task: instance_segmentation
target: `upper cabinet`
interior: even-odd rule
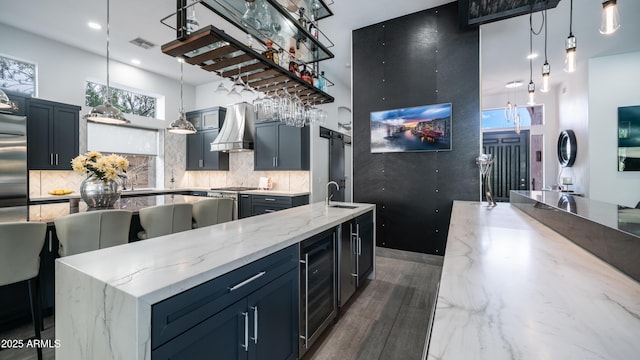
[[[77,106],[30,98],[27,102],[27,134],[28,148],[27,152],[28,166],[29,170],[71,170],[71,161],[79,152],[79,112],[81,108]]]
[[[309,170],[309,128],[305,126],[302,128],[289,126],[279,122],[267,122],[255,125],[254,158],[254,170]]]
[[[214,107],[207,109],[192,111],[185,114],[187,121],[191,122],[197,130],[214,129],[218,129],[222,127],[222,124],[226,115],[226,108],[222,107]]]
[[[187,135],[186,148],[186,170],[229,170],[229,154],[224,152],[210,151],[210,145],[217,136],[225,118],[226,109],[222,107],[216,107],[189,112],[185,114],[187,121],[191,122],[198,130],[198,133]]]
[[[317,20],[333,14],[322,0],[257,0],[253,1],[237,0],[202,0],[200,4],[245,32],[251,40],[250,44],[246,37],[238,39],[211,25],[205,26],[189,34],[186,30],[188,8],[180,7],[182,1],[178,1],[177,22],[177,39],[162,46],[162,51],[171,56],[184,58],[187,63],[200,66],[204,70],[229,78],[241,77],[251,88],[265,93],[274,91],[295,93],[306,103],[318,104],[334,102],[334,98],[314,85],[311,77],[307,76],[303,79],[302,72],[296,65],[293,69],[289,64],[293,54],[294,63],[317,69],[317,62],[335,57],[327,48],[334,45],[318,30]]]

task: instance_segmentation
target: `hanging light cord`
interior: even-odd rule
[[[572,31],[572,18],[573,0],[571,0],[570,3],[570,33],[569,35],[570,37],[573,36]]]
[[[110,88],[109,83],[110,85],[109,68],[109,56],[110,58],[109,51],[109,35],[110,13],[110,5],[109,7],[110,2],[111,1],[107,0],[107,51],[107,98],[106,103],[110,103],[111,98],[110,97]]]
[[[180,87],[180,109],[179,111],[181,115],[184,113],[183,98],[183,63],[181,60],[180,64],[181,68]]]
[[[532,53],[532,39],[534,32],[532,24],[532,15],[530,12],[530,50],[529,55],[533,54]],[[530,82],[532,82],[532,57],[530,56],[529,61],[530,59]]]
[[[545,61],[546,64],[547,62],[547,24],[548,20],[547,15],[547,11],[546,6],[543,14],[544,20],[543,19],[545,31],[544,34],[545,41],[544,42]]]

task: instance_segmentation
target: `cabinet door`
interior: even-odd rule
[[[308,128],[299,128],[282,124],[278,126],[278,150],[276,166],[278,170],[309,170],[309,157],[308,142],[304,141],[304,132],[309,132]]]
[[[359,238],[358,261],[358,286],[360,286],[371,272],[373,268],[373,235],[374,231],[373,226],[373,212],[369,212],[356,218],[356,222],[358,229]]]
[[[292,360],[298,358],[298,333],[297,329],[298,317],[298,280],[297,271],[294,269],[253,293],[248,298],[250,319],[249,350],[249,359],[256,360]]]
[[[215,139],[219,133],[218,128],[213,130],[203,131],[203,143],[202,147],[204,163],[204,169],[211,170],[229,170],[229,157],[228,153],[215,151],[216,152],[210,152],[210,145]]]
[[[76,109],[61,107],[54,107],[53,120],[53,146],[54,160],[53,164],[54,168],[62,170],[71,170],[71,160],[78,155],[79,149],[79,133],[78,128],[79,114]]]
[[[182,359],[188,360],[199,359],[247,359],[250,328],[249,314],[247,310],[246,298],[233,304],[156,349],[152,351],[152,360],[169,359],[175,360]]]
[[[187,135],[187,139],[186,170],[200,170],[203,165],[203,135],[200,131],[196,133]]]
[[[203,129],[217,129],[221,127],[224,118],[225,112],[222,110],[217,109],[213,110],[203,111],[201,116],[202,126]]]
[[[27,135],[28,147],[27,156],[29,169],[34,170],[49,170],[53,168],[53,140],[52,136],[53,106],[42,104],[31,103],[28,110],[27,127]]]
[[[239,196],[238,207],[238,216],[240,219],[252,216],[252,196],[248,194],[240,194]]]
[[[271,170],[276,169],[275,159],[277,152],[277,135],[278,123],[270,123],[266,124],[262,124],[255,127],[254,152],[254,170]]]

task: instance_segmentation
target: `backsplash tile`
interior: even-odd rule
[[[29,171],[29,196],[34,197],[47,196],[49,191],[56,189],[70,189],[77,193],[79,192],[80,185],[85,176],[74,172],[70,170],[68,171]]]

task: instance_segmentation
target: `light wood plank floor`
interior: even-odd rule
[[[305,356],[303,360],[353,360],[357,359],[370,360],[379,359],[400,360],[420,359],[423,353],[431,312],[442,267],[442,257],[382,248],[376,248],[376,278],[355,294],[350,300],[337,323],[326,331],[324,335]]]
[[[305,356],[304,360],[351,360],[362,359],[401,360],[420,359],[423,351],[430,314],[442,268],[442,257],[382,248],[376,248],[376,279],[370,282],[352,297],[335,325],[327,329],[324,335]],[[0,360],[28,360],[37,358],[35,349],[26,349],[0,351]],[[33,329],[31,323],[0,335],[0,339],[25,339],[33,335]],[[45,318],[45,330],[42,334],[43,339],[55,340],[53,316]],[[43,349],[43,356],[45,360],[55,359],[55,349]]]

